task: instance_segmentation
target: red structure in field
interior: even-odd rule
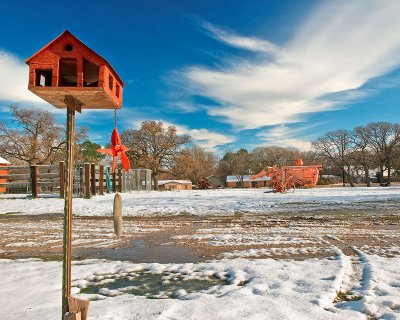
[[[303,162],[302,159],[297,159],[294,166],[284,166],[280,168],[276,167],[268,167],[252,177],[254,179],[265,176],[269,176],[271,179],[271,187],[274,192],[280,192],[282,193],[288,190],[290,191],[294,191],[296,187],[314,187],[318,180],[319,175],[319,171],[322,167],[322,165],[317,165],[303,166]]]
[[[25,61],[29,66],[29,78],[28,89],[52,105],[58,108],[67,108],[68,99],[72,100],[75,105],[79,105],[81,109],[121,109],[122,101],[123,82],[118,75],[107,61],[83,43],[68,31],[64,31],[63,33]]]

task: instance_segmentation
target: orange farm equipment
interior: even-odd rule
[[[271,179],[271,187],[274,192],[278,192],[282,193],[288,191],[292,192],[298,187],[314,187],[318,180],[319,175],[319,171],[322,167],[322,165],[316,165],[304,166],[302,159],[297,159],[294,166],[284,166],[280,168],[276,166],[268,167],[252,177],[253,180],[260,177],[269,176]]]

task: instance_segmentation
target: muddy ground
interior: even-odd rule
[[[119,238],[113,234],[113,222],[111,218],[89,217],[73,217],[73,255],[74,259],[100,258],[138,262],[183,263],[225,258],[250,258],[301,259],[327,257],[335,254],[335,248],[341,249],[345,254],[352,255],[356,247],[366,253],[375,254],[388,257],[400,255],[400,216],[396,211],[386,213],[325,211],[321,214],[300,214],[288,213],[257,215],[213,216],[195,216],[189,215],[167,216],[135,217],[124,218],[124,235]],[[48,214],[31,216],[23,215],[0,215],[0,258],[37,258],[62,260],[62,236],[63,219],[61,215]]]

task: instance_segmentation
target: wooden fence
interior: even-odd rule
[[[5,190],[5,194],[30,194],[35,198],[42,194],[55,194],[64,197],[65,167],[64,161],[56,165],[42,165],[20,166],[9,166],[1,167],[0,178],[0,187]],[[123,180],[123,174],[121,169],[117,169],[114,173],[111,173],[110,168],[103,165],[98,165],[87,163],[75,166],[73,184],[75,197],[84,197],[88,198],[97,194],[102,195],[106,192],[124,192],[126,188],[123,184],[126,179]],[[112,187],[108,190],[106,180],[106,169],[109,173],[108,177]]]

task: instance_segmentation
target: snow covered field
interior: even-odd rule
[[[391,201],[400,201],[400,187],[374,187],[369,188],[363,187],[354,188],[329,188],[299,189],[292,193],[283,194],[271,193],[265,193],[266,189],[237,189],[149,192],[122,193],[124,216],[159,214],[223,215],[241,213],[293,212],[298,210],[307,212],[324,209],[337,210],[358,210],[360,203],[365,208],[378,208],[377,202],[389,206]],[[63,200],[55,198],[29,199],[14,199],[0,198],[0,214],[12,213],[31,214],[63,213]],[[113,193],[102,196],[96,196],[90,199],[76,198],[73,202],[73,211],[75,215],[84,216],[108,216],[112,215]]]
[[[353,294],[363,299],[349,302],[334,302],[339,290],[346,290],[353,285],[348,281],[353,271],[348,258],[339,251],[335,259],[311,259],[303,261],[277,260],[268,259],[258,260],[222,260],[196,264],[135,264],[128,262],[116,262],[97,260],[86,260],[73,264],[73,292],[82,297],[95,299],[91,304],[89,309],[90,319],[124,320],[129,319],[228,319],[367,319],[400,319],[400,258],[389,259],[373,256],[362,255],[364,270],[362,281],[353,288]],[[60,296],[61,262],[47,262],[31,259],[29,260],[0,260],[0,319],[17,320],[56,319],[60,317]],[[123,277],[142,270],[156,274],[170,272],[185,276],[187,280],[202,277],[218,276],[226,280],[226,285],[212,287],[207,290],[191,293],[181,290],[175,292],[176,299],[147,299],[142,296],[134,296],[121,290],[102,291],[103,294],[92,295],[78,294],[81,289],[97,280]]]
[[[123,194],[124,216],[132,216],[125,221],[125,237],[117,238],[112,234],[111,216],[113,195],[99,196],[88,199],[74,199],[74,248],[106,250],[116,257],[111,260],[87,259],[73,262],[73,294],[92,301],[89,310],[90,320],[157,319],[161,320],[184,319],[253,319],[400,319],[400,238],[399,231],[400,187],[385,188],[329,188],[298,190],[293,194],[278,194],[266,193],[262,190],[219,190],[139,193]],[[61,262],[36,259],[0,259],[0,319],[14,320],[59,319],[61,307]],[[63,212],[63,199],[5,199],[0,201],[0,257],[27,257],[40,256],[53,250],[55,257],[61,251],[61,219],[58,214]],[[118,261],[118,252],[132,240],[142,239],[149,250],[154,246],[159,250],[178,245],[202,252],[206,258],[196,263],[137,263],[135,256],[127,261]],[[139,286],[134,282],[142,277],[161,280],[162,285],[153,289],[151,282]],[[210,284],[205,288],[195,287],[198,281]],[[146,292],[154,291],[151,296],[146,296]]]

